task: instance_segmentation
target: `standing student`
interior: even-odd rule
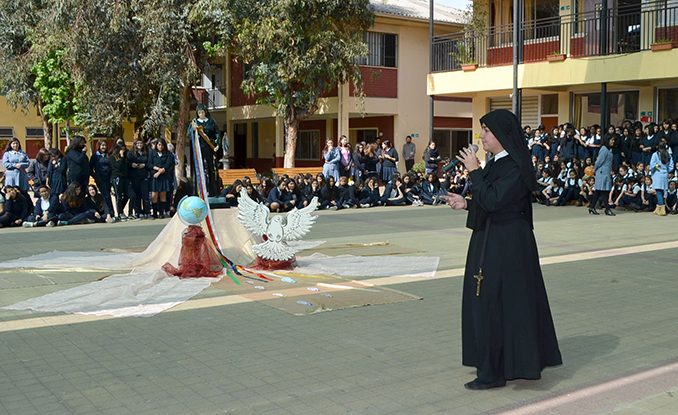
[[[340,174],[341,158],[341,154],[338,148],[334,147],[334,143],[331,137],[326,138],[326,143],[325,147],[323,151],[323,155],[325,162],[323,166],[323,174],[325,178],[333,177],[335,181],[338,181]]]
[[[366,172],[365,167],[363,162],[364,158],[364,147],[365,147],[362,143],[358,143],[354,152],[352,155],[353,162],[352,177],[354,182],[361,181]]]
[[[660,142],[657,147],[657,151],[652,156],[650,163],[653,187],[656,192],[657,204],[656,208],[653,213],[660,216],[665,216],[667,215],[664,196],[668,189],[668,173],[673,170],[672,165],[673,165],[672,160],[667,150],[667,146],[664,142]]]
[[[393,173],[397,171],[396,164],[399,159],[398,153],[392,146],[390,140],[384,140],[382,143],[382,152],[380,158],[382,166],[381,169],[382,180],[385,185],[390,180]]]
[[[90,173],[89,160],[86,154],[86,141],[84,137],[76,135],[72,137],[69,145],[66,150],[66,157],[68,170],[67,177],[67,181],[69,185],[74,182],[78,182],[81,186],[81,189],[83,196],[86,192],[86,187],[89,181]]]
[[[654,152],[655,152],[657,147],[658,141],[655,136],[654,128],[655,124],[651,123],[646,126],[644,130],[645,134],[641,141],[639,146],[641,151],[641,160],[644,165],[647,165],[650,161]]]
[[[540,379],[543,368],[563,364],[560,353],[541,270],[533,228],[531,193],[538,188],[517,117],[508,110],[495,110],[481,118],[481,139],[485,150],[496,155],[482,169],[473,148],[463,150],[459,158],[469,170],[473,186],[473,197],[468,200],[459,195],[451,194],[444,197],[454,210],[468,209],[467,227],[473,229],[465,269],[462,303],[462,357],[464,365],[477,367],[477,378],[464,385],[469,390],[483,390],[505,386],[508,379]]]
[[[20,142],[17,138],[13,137],[8,143],[4,151],[2,159],[3,165],[6,170],[5,177],[5,186],[17,186],[26,192],[29,188],[29,184],[26,170],[30,165],[28,157],[26,153],[22,151]]]
[[[151,212],[151,207],[149,181],[148,149],[142,139],[138,138],[134,141],[132,148],[127,154],[129,168],[128,172],[131,188],[131,206],[134,211],[134,217],[142,219],[153,219]]]
[[[164,139],[158,139],[156,146],[156,151],[149,156],[149,166],[152,176],[150,185],[151,199],[154,209],[154,217],[169,217],[169,200],[166,193],[173,191],[173,180],[172,169],[174,169],[174,156],[167,150],[167,145]]]
[[[49,187],[52,195],[57,196],[61,195],[66,190],[67,184],[67,179],[66,175],[67,169],[67,163],[65,157],[58,148],[53,148],[49,150],[50,158],[47,171],[46,185]]]
[[[97,144],[97,151],[92,156],[90,160],[90,169],[92,177],[93,177],[102,197],[108,208],[109,212],[113,210],[111,195],[111,176],[112,172],[109,158],[107,141],[103,139],[100,139]]]
[[[366,143],[364,153],[362,160],[365,172],[363,178],[365,181],[372,177],[377,178],[378,176],[377,168],[379,161],[376,151],[377,146],[376,143]]]
[[[341,156],[340,160],[339,169],[339,173],[341,177],[350,177],[352,170],[353,166],[352,149],[348,139],[345,135],[341,135],[339,142],[339,151]]]
[[[31,186],[36,198],[40,197],[39,192],[39,187],[46,185],[48,165],[50,158],[49,152],[46,148],[41,148],[36,156],[35,160],[32,160],[26,172],[30,183],[31,180],[32,182]]]
[[[123,143],[115,145],[111,153],[109,160],[111,167],[111,181],[116,199],[117,216],[116,221],[124,221],[128,219],[124,212],[124,209],[128,202],[129,198],[129,160],[127,156],[127,148]],[[130,213],[128,208],[128,213]]]

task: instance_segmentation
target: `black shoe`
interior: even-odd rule
[[[506,384],[506,379],[500,378],[493,382],[487,383],[483,382],[476,378],[474,381],[466,383],[464,386],[466,389],[473,390],[486,390],[494,388],[504,387]]]
[[[599,215],[599,214],[596,210],[595,208],[589,208],[588,210],[589,214],[594,215]]]
[[[610,216],[616,216],[616,215],[610,208],[606,208],[605,211],[605,215]]]

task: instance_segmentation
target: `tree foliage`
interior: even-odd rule
[[[63,64],[62,59],[64,52],[63,50],[54,50],[47,57],[35,63],[31,69],[31,73],[35,76],[34,87],[39,94],[43,103],[42,112],[48,118],[49,122],[58,124],[73,121],[78,125],[78,119],[77,90],[76,85],[72,82],[70,74]]]
[[[242,20],[238,27],[236,50],[244,62],[251,65],[242,86],[246,93],[257,95],[257,102],[275,107],[278,114],[284,118],[287,132],[285,167],[293,167],[296,148],[296,134],[299,123],[315,113],[322,94],[340,84],[351,82],[355,85],[359,95],[362,95],[362,78],[357,62],[359,57],[366,55],[368,51],[362,40],[361,31],[366,30],[374,24],[374,14],[366,0],[261,0],[248,18]]]

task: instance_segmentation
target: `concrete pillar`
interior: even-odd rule
[[[332,138],[338,139],[339,136],[344,135],[349,136],[349,123],[350,105],[352,98],[349,92],[349,84],[343,84],[338,87],[338,133],[337,131],[338,136]]]
[[[574,23],[571,14],[575,12],[573,2],[572,0],[561,0],[560,5],[560,13],[562,25],[561,24],[560,43],[560,53],[563,53],[569,56],[571,52],[571,41]]]

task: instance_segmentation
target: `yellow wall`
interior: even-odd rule
[[[19,107],[17,111],[13,111],[6,99],[3,96],[0,100],[0,127],[5,128],[14,127],[14,136],[20,140],[22,144],[22,148],[25,147],[26,132],[26,128],[37,128],[42,129],[42,123],[40,118],[37,114],[36,108],[31,108],[25,115]]]
[[[270,121],[259,121],[258,140],[258,150],[259,158],[270,158],[277,148],[274,145],[276,141],[276,125],[274,120]]]

